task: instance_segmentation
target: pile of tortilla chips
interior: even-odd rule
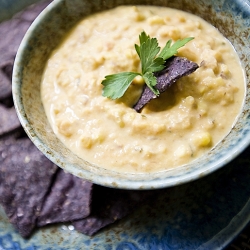
[[[21,126],[18,119],[13,105],[11,89],[11,77],[15,56],[19,45],[25,33],[32,22],[35,18],[47,5],[51,1],[45,1],[30,7],[23,12],[15,16],[11,19],[0,24],[0,128],[0,204],[4,209],[9,220],[20,234],[22,237],[30,237],[35,228],[62,222],[71,222],[75,229],[87,235],[93,235],[102,228],[110,224],[134,211],[136,207],[151,196],[153,192],[147,191],[140,191],[120,190],[102,187],[81,179],[63,171],[47,159],[33,144],[26,135]]]

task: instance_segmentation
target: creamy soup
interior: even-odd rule
[[[68,34],[60,45],[53,53],[48,61],[41,86],[43,103],[49,121],[56,135],[75,154],[101,167],[121,172],[129,172],[140,173],[160,171],[177,167],[190,162],[210,150],[229,133],[241,109],[245,92],[244,74],[237,56],[231,44],[212,26],[197,16],[173,9],[149,6],[122,6],[111,10],[86,17]],[[196,37],[178,51],[178,56],[186,58],[197,63],[200,67],[193,73],[180,79],[157,99],[153,100],[138,113],[133,108],[142,91],[141,81],[134,80],[123,97],[114,101],[102,96],[102,81],[106,75],[127,71],[140,72],[140,61],[133,44],[139,44],[139,34],[143,31],[159,40],[159,44],[162,48],[170,38],[174,41],[188,37]]]

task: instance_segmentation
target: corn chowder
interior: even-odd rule
[[[74,153],[88,161],[104,168],[122,172],[140,173],[161,171],[179,166],[190,162],[211,149],[229,133],[241,109],[245,92],[244,74],[237,56],[231,44],[212,26],[197,16],[180,11],[163,7],[145,6],[122,6],[111,10],[86,17],[68,34],[60,45],[53,53],[48,61],[41,86],[43,104],[48,118],[53,130],[61,141]],[[142,82],[140,77],[134,79],[128,90],[122,98],[116,100],[112,100],[102,96],[102,81],[106,75],[127,71],[140,72],[140,61],[133,44],[138,44],[138,36],[143,30],[152,37],[156,37],[162,48],[170,38],[174,41],[188,37],[196,37],[178,51],[178,56],[185,57],[201,66],[193,73],[180,79],[157,99],[153,100],[144,107],[140,113],[134,110],[133,106],[137,101],[142,91]]]

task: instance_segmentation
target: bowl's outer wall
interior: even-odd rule
[[[35,144],[47,157],[59,166],[76,175],[102,185],[127,189],[150,189],[167,187],[187,182],[198,178],[214,171],[221,167],[234,158],[248,146],[250,139],[249,88],[250,80],[250,52],[249,48],[250,10],[250,3],[246,0],[216,0],[212,1],[204,0],[197,1],[187,0],[177,0],[173,1],[161,0],[156,1],[142,0],[119,0],[107,1],[59,0],[50,5],[33,24],[24,39],[18,52],[13,75],[13,96],[18,115],[28,135]],[[115,7],[122,4],[145,5],[152,4],[156,5],[165,6],[184,10],[200,16],[218,28],[233,44],[241,60],[246,73],[247,93],[243,111],[235,126],[226,138],[210,152],[191,164],[176,169],[154,174],[126,175],[106,170],[90,164],[76,156],[57,139],[48,122],[41,102],[40,91],[40,83],[45,64],[51,52],[61,41],[65,33],[73,27],[79,19],[94,12]]]

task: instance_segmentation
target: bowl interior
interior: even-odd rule
[[[131,4],[135,5],[140,4],[146,5],[151,4],[170,7],[180,9],[200,16],[219,29],[233,44],[241,60],[246,73],[248,86],[250,82],[250,75],[249,25],[250,7],[246,0],[230,0],[226,1],[220,0],[202,0],[194,2],[190,0],[178,0],[174,1],[124,0],[108,1],[60,0],[54,2],[47,7],[33,24],[27,33],[19,49],[15,63],[13,77],[13,96],[18,115],[24,128],[32,141],[46,156],[56,164],[67,171],[98,184],[127,189],[152,189],[172,186],[196,179],[214,171],[224,165],[235,157],[245,149],[249,143],[250,139],[249,88],[247,92],[243,110],[236,124],[227,137],[208,153],[190,164],[175,169],[152,174],[123,174],[101,168],[85,161],[75,155],[59,141],[53,132],[47,120],[40,97],[40,83],[46,60],[52,51],[61,41],[65,33],[83,17],[97,11],[113,8],[118,5]]]

